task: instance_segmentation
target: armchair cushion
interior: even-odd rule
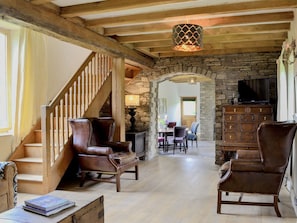
[[[252,172],[263,171],[263,163],[259,161],[243,160],[231,160],[230,165],[231,171],[246,172]]]
[[[111,147],[113,152],[132,152],[132,142],[129,141],[125,142],[117,142],[113,141],[115,142],[105,142],[105,145]]]
[[[237,150],[236,154],[236,158],[239,159],[257,160],[260,161],[261,159],[260,154],[258,150]]]
[[[134,153],[118,152],[114,152],[116,153],[110,154],[110,157],[115,160],[118,164],[123,165],[131,162],[137,159],[136,156],[136,154]]]
[[[91,147],[87,147],[86,152],[85,150],[84,154],[95,155],[105,155],[112,154],[113,152],[112,148],[108,147],[103,147],[93,146],[89,146]]]

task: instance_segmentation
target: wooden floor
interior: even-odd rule
[[[294,212],[288,192],[285,187],[282,188],[279,207],[283,217],[277,218],[273,208],[269,207],[243,206],[223,205],[222,210],[223,214],[217,214],[216,209],[218,170],[218,166],[214,164],[214,142],[199,142],[198,148],[189,148],[187,155],[178,151],[173,156],[171,151],[166,154],[161,153],[158,157],[148,161],[141,161],[140,166],[140,178],[138,181],[132,180],[131,174],[126,174],[122,175],[122,192],[116,193],[115,184],[87,182],[83,188],[78,187],[78,182],[67,183],[60,187],[60,189],[77,191],[82,197],[84,193],[104,194],[105,223],[201,223],[241,223],[245,222],[260,223],[269,223],[273,222],[284,223],[296,223],[297,219]],[[249,200],[254,199],[264,201],[272,198],[253,195],[244,195],[243,199]],[[24,200],[36,196],[28,194],[20,194],[18,198],[18,203],[22,205]],[[230,198],[237,198],[238,194],[229,194]]]

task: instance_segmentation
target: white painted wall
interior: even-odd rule
[[[197,97],[197,112],[198,112],[197,116],[200,117],[200,85],[198,82],[196,85],[192,85],[185,83],[176,83],[169,81],[165,81],[161,83],[159,83],[158,96],[160,98],[166,98],[167,102],[167,110],[168,120],[169,122],[173,121],[177,121],[177,125],[181,125],[181,111],[180,98],[189,96],[193,97]]]
[[[48,45],[48,78],[48,101],[52,100],[59,92],[78,69],[87,57],[91,52],[90,50],[65,42],[59,40],[51,37],[48,37],[47,41]]]

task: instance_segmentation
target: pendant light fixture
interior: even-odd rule
[[[195,24],[178,24],[173,27],[173,31],[172,36],[174,46],[173,49],[178,51],[191,52],[198,51],[202,50],[203,44],[202,40],[203,38],[203,27]]]

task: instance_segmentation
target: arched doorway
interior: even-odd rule
[[[201,134],[201,140],[214,140],[215,136],[215,81],[212,79],[200,73],[178,72],[163,75],[156,79],[150,82],[150,124],[148,144],[148,158],[151,158],[157,155],[157,142],[156,140],[158,132],[158,109],[159,87],[160,83],[167,81],[173,77],[189,75],[194,75],[199,83],[199,96],[200,94],[199,103],[199,113],[200,115],[199,120],[201,124],[201,130],[204,134]],[[208,73],[205,70],[204,74]]]

